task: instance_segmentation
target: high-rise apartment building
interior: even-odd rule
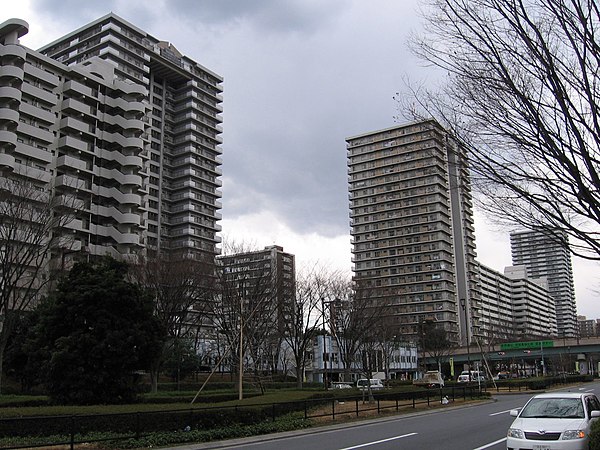
[[[469,175],[464,152],[457,147],[448,133],[434,121],[415,122],[347,138],[347,149],[352,246],[355,280],[372,290],[374,298],[389,305],[391,323],[402,336],[417,339],[421,323],[426,320],[432,320],[443,326],[451,340],[466,344],[476,331],[476,309],[478,298],[476,257]]]
[[[215,258],[220,207],[221,77],[181,54],[169,43],[155,38],[114,14],[109,14],[36,51],[21,46],[18,39],[29,30],[26,22],[15,18],[0,25],[1,72],[0,163],[14,174],[28,177],[50,192],[76,196],[81,203],[68,227],[74,243],[68,247],[93,255],[108,254],[119,257],[142,252],[178,251],[187,256]]]
[[[483,340],[489,342],[500,342],[504,341],[515,340],[516,334],[514,320],[513,287],[510,279],[502,274],[482,264],[479,264],[479,279],[480,297],[479,322],[481,335]]]
[[[579,315],[578,318],[578,327],[579,337],[585,338],[586,337],[595,337],[600,335],[600,319],[589,319],[585,316]]]
[[[549,294],[554,298],[556,310],[556,319],[559,336],[574,337],[577,333],[577,318],[571,258],[567,243],[567,235],[559,233],[548,234],[541,231],[522,231],[510,233],[512,260],[514,265],[521,265],[526,267],[528,278],[533,279],[546,278]]]
[[[221,290],[222,294],[223,310],[227,310],[230,306],[243,308],[245,320],[250,319],[254,324],[258,324],[262,321],[271,334],[275,333],[279,338],[285,330],[285,325],[294,313],[295,285],[295,256],[283,251],[283,247],[273,245],[266,247],[262,250],[236,253],[217,257],[219,272],[221,272],[220,281],[224,286]],[[237,316],[239,311],[235,310],[232,316]]]

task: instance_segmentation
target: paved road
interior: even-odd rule
[[[508,411],[523,405],[531,395],[527,394],[498,395],[493,402],[487,402],[465,407],[451,407],[427,412],[348,424],[240,440],[227,441],[178,447],[178,450],[212,449],[216,448],[262,450],[301,450],[308,449],[331,450],[352,450],[356,449],[375,450],[397,449],[406,450],[422,449],[433,450],[437,449],[450,450],[498,450],[505,449],[506,431],[512,421]],[[600,394],[600,383],[589,383],[570,390],[592,391]]]

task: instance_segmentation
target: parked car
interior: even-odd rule
[[[357,381],[356,386],[361,390],[368,390],[370,384],[371,391],[384,389],[384,387],[381,379],[369,379],[363,378],[358,380]]]
[[[529,448],[545,450],[579,450],[588,449],[589,434],[591,425],[600,415],[600,402],[594,394],[589,393],[555,392],[537,395],[531,398],[522,409],[511,410],[509,414],[515,418],[507,433],[507,450]]]
[[[342,382],[332,382],[330,386],[331,386],[330,389],[351,389],[352,387],[352,385],[348,383]]]
[[[483,372],[479,371],[471,371],[470,374],[470,380],[469,377],[469,371],[462,371],[457,380],[459,383],[470,382],[468,381],[475,382],[485,381],[485,376]]]

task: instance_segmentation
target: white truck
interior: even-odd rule
[[[444,387],[444,380],[442,375],[439,371],[435,370],[433,371],[428,371],[424,374],[422,378],[413,380],[413,385],[426,387],[433,388],[440,388]]]

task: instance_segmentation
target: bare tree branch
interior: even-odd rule
[[[450,131],[469,155],[473,186],[481,193],[480,204],[498,223],[530,229],[563,230],[571,237],[570,248],[579,257],[600,260],[600,182],[599,165],[600,121],[598,116],[600,99],[600,46],[596,31],[600,25],[600,9],[594,0],[430,0],[426,15],[427,30],[422,35],[413,37],[410,48],[423,60],[443,70],[447,75],[445,86],[437,91],[412,88],[411,100],[400,99],[403,114],[412,118],[434,118]]]
[[[66,195],[54,195],[43,182],[9,174],[0,178],[0,375],[2,371],[2,364],[7,341],[13,330],[15,318],[22,312],[32,308],[46,291],[50,279],[52,253],[72,244],[68,236],[64,234],[64,229],[73,219],[75,210],[78,204],[74,198]]]

